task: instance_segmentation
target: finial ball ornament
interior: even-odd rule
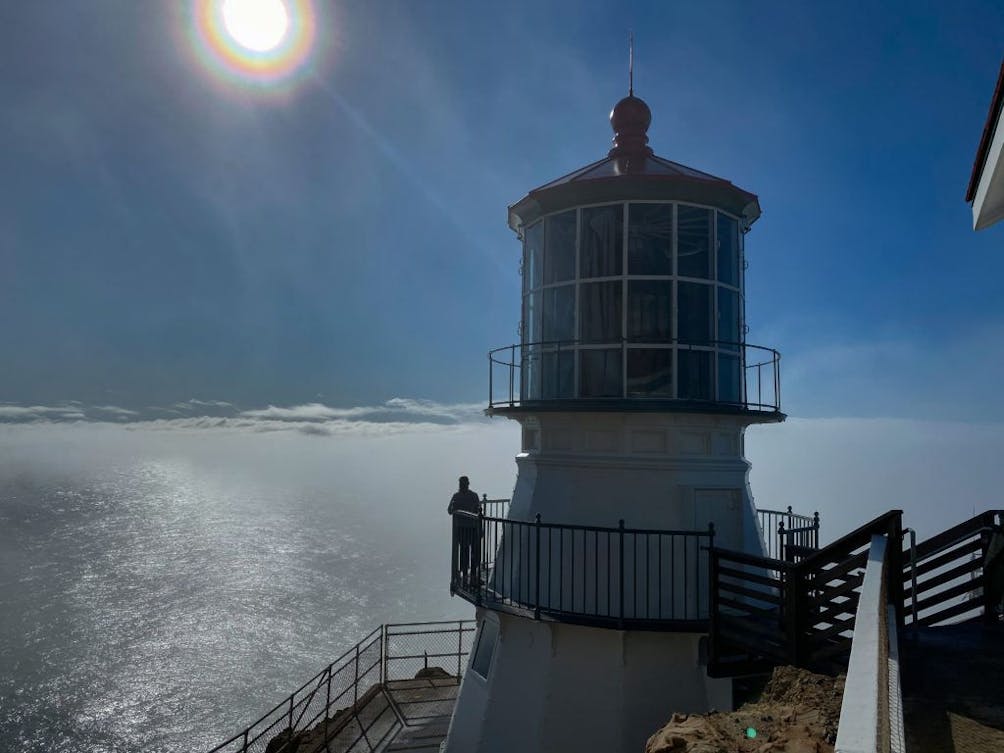
[[[632,95],[623,98],[615,105],[610,114],[610,121],[612,128],[616,134],[635,135],[645,135],[650,125],[652,117],[651,112],[647,104],[641,99]]]

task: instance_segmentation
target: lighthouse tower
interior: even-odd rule
[[[455,514],[453,591],[477,605],[478,631],[446,742],[447,753],[489,752],[642,751],[647,738],[674,713],[731,708],[731,682],[709,678],[705,670],[708,611],[708,545],[763,554],[764,543],[749,488],[743,431],[753,423],[781,421],[777,351],[745,343],[744,236],[761,213],[757,197],[726,180],[656,156],[648,144],[651,109],[631,91],[609,114],[615,138],[607,157],[529,192],[509,209],[509,224],[522,242],[522,341],[490,353],[490,414],[517,419],[523,432],[517,479],[508,513]]]

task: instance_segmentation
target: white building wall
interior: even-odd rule
[[[487,680],[469,669],[462,686],[446,746],[448,752],[510,753],[514,751],[566,753],[594,750],[612,753],[643,751],[646,740],[668,720],[674,711],[692,713],[731,707],[731,682],[708,679],[699,660],[701,635],[608,630],[548,622],[537,622],[494,612],[488,618],[499,620],[501,629]],[[479,620],[484,618],[484,610],[479,610]]]

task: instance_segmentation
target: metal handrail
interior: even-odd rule
[[[243,730],[211,749],[209,753],[247,753],[268,734],[274,738],[283,734],[290,740],[293,734],[323,723],[325,740],[329,737],[328,724],[335,724],[335,711],[346,707],[351,713],[350,718],[357,718],[361,699],[365,700],[365,694],[381,688],[391,679],[411,679],[413,672],[394,672],[394,662],[413,668],[415,660],[423,660],[426,666],[429,658],[455,659],[458,682],[463,672],[463,661],[469,653],[469,645],[464,639],[475,632],[474,620],[441,621],[385,624],[376,628],[274,707]],[[450,639],[451,650],[395,653],[392,647],[394,638],[435,636],[439,642],[449,635],[456,635],[456,644]],[[277,753],[281,753],[289,746],[279,746]],[[332,681],[336,682],[333,695]]]
[[[792,507],[788,506],[785,510],[757,509],[757,517],[760,525],[767,554],[770,558],[792,560],[801,554],[802,550],[814,550],[819,548],[819,533],[820,521],[818,511],[809,516],[793,512]]]
[[[682,339],[621,338],[607,341],[577,340],[548,340],[507,345],[489,351],[489,409],[520,407],[527,403],[576,400],[628,400],[634,403],[682,403],[759,413],[780,413],[780,353],[774,349],[742,342],[718,340],[701,341]],[[710,399],[660,395],[641,396],[628,393],[627,381],[623,380],[620,396],[595,398],[579,394],[579,380],[575,377],[578,367],[577,358],[572,363],[572,389],[570,394],[555,394],[544,397],[544,373],[542,362],[538,364],[538,385],[528,385],[524,378],[524,369],[535,359],[587,351],[620,348],[622,362],[628,349],[654,348],[681,351],[700,351],[735,356],[740,359],[741,373],[738,400],[714,395],[718,388],[718,361],[714,358],[708,383],[713,395]],[[554,385],[558,386],[561,366],[558,357],[554,357]],[[496,371],[500,371],[501,384],[496,395]],[[537,387],[535,392],[527,387]]]
[[[629,528],[621,521],[614,527],[543,522],[538,514],[532,522],[456,511],[453,518],[451,591],[475,604],[539,619],[543,618],[579,624],[630,627],[634,629],[684,630],[704,626],[708,616],[708,548],[714,544],[714,524],[703,530],[680,530]]]

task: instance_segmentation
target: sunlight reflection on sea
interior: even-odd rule
[[[239,730],[382,621],[471,617],[469,605],[449,598],[445,580],[448,553],[445,505],[450,477],[437,497],[404,498],[402,490],[370,482],[371,495],[364,496],[365,477],[352,479],[353,458],[306,447],[314,438],[279,444],[261,437],[201,437],[171,446],[165,439],[133,437],[102,452],[70,438],[68,447],[41,436],[14,444],[0,436],[0,741],[18,751],[204,750]]]

